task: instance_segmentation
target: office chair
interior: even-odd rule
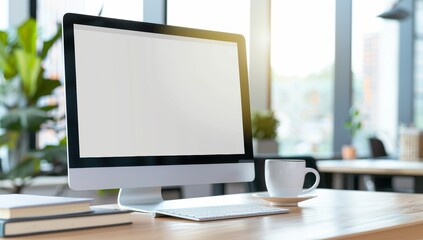
[[[379,139],[375,137],[371,137],[370,136],[369,141],[371,152],[371,154],[373,158],[385,157],[389,156],[388,155],[385,149],[383,142]]]
[[[389,157],[385,149],[383,142],[379,139],[375,137],[370,137],[369,140],[370,147],[371,153],[372,158],[377,159],[383,158],[387,158]],[[374,176],[373,178],[374,186],[376,191],[393,191],[392,176],[388,176],[383,175],[379,176]]]
[[[247,188],[249,192],[267,191],[265,183],[265,159],[281,159],[281,161],[289,159],[303,159],[306,163],[306,167],[313,168],[318,171],[316,161],[313,157],[307,156],[284,157],[278,156],[272,156],[266,157],[255,157],[254,161],[255,169],[255,180],[251,182],[247,183]],[[309,188],[314,184],[315,180],[315,176],[312,174],[307,174],[304,181],[304,188]]]

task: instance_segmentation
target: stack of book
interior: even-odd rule
[[[128,224],[132,223],[130,215],[130,211],[108,208],[91,207],[89,203],[93,200],[88,198],[55,197],[19,194],[6,194],[0,196],[0,237],[16,236],[21,235],[50,232],[109,226]]]

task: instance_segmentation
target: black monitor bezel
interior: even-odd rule
[[[85,15],[70,13],[66,13],[63,18],[63,43],[64,51],[66,110],[68,161],[68,168],[109,167],[142,166],[162,165],[193,164],[234,163],[247,159],[253,159],[252,137],[250,113],[250,106],[245,41],[242,35],[180,27],[166,25],[132,21]],[[245,154],[220,155],[170,156],[147,156],[113,157],[98,157],[80,158],[79,147],[77,101],[74,37],[74,24],[103,27],[145,32],[183,36],[216,40],[233,42],[237,44],[238,48],[238,56],[239,64],[243,122],[244,144]]]

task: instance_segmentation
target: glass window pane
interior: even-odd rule
[[[271,2],[271,103],[271,107],[276,113],[280,121],[280,126],[278,130],[278,136],[280,144],[280,153],[284,155],[299,154],[332,155],[333,129],[333,75],[335,40],[335,0],[329,0],[318,1],[314,0],[281,1],[277,0]]]
[[[167,22],[169,25],[173,25],[210,30],[235,33],[241,34],[245,37],[247,46],[249,46],[250,20],[250,1],[242,0],[204,0],[200,1],[196,0],[167,0]]]
[[[415,107],[415,123],[418,128],[423,129],[423,0],[415,1],[415,10],[416,8],[415,17],[415,61],[414,65],[415,73]]]
[[[210,30],[230,32],[248,35],[250,26],[249,23],[250,5],[249,1],[241,0],[204,0],[200,1],[196,0],[167,0],[167,20],[168,24],[196,28],[206,29]]]
[[[143,17],[143,0],[123,0],[119,1],[107,0],[89,0],[91,1],[79,0],[68,1],[62,0],[37,0],[37,20],[41,30],[42,38],[49,38],[56,32],[58,23],[61,23],[63,15],[68,12],[78,13],[92,15],[98,15],[102,9],[102,13],[101,16],[131,20],[135,20],[142,21]],[[52,50],[52,56],[47,59],[47,75],[54,75],[62,72],[61,49],[60,43],[58,43],[56,49]]]
[[[49,39],[57,30],[58,24],[61,23],[63,15],[68,12],[78,13],[92,15],[98,15],[102,9],[101,16],[115,18],[139,21],[143,21],[143,0],[122,0],[118,1],[112,0],[89,0],[91,1],[79,0],[68,1],[66,0],[37,0],[37,20],[42,39]],[[53,79],[64,80],[62,48],[61,41],[58,41],[52,48],[44,63],[46,70],[46,76]],[[37,135],[37,143],[39,147],[56,143],[64,133],[64,126],[65,122],[63,121],[62,125],[57,129],[44,130]],[[56,97],[45,100],[55,103],[59,103],[59,110],[58,115],[63,117],[65,112],[63,88],[56,92]]]
[[[352,19],[352,60],[353,82],[353,105],[358,108],[363,118],[363,127],[354,140],[354,144],[357,148],[359,155],[365,155],[369,154],[369,146],[367,138],[370,136],[375,135],[381,139],[389,149],[387,150],[392,150],[395,144],[397,124],[397,94],[398,74],[397,69],[398,63],[398,21],[388,20],[383,19],[377,16],[391,7],[393,1],[381,0],[375,0],[371,2],[364,0],[356,0],[352,2],[353,6]]]
[[[9,20],[9,0],[0,0],[0,30],[4,30],[8,28]]]

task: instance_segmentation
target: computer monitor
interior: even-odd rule
[[[68,13],[63,17],[63,30],[64,52],[69,185],[74,190],[87,190],[121,188],[117,201],[121,207],[144,211],[150,211],[171,204],[178,205],[179,201],[163,201],[160,189],[164,186],[253,181],[254,175],[249,97],[245,42],[241,35],[147,23]]]

